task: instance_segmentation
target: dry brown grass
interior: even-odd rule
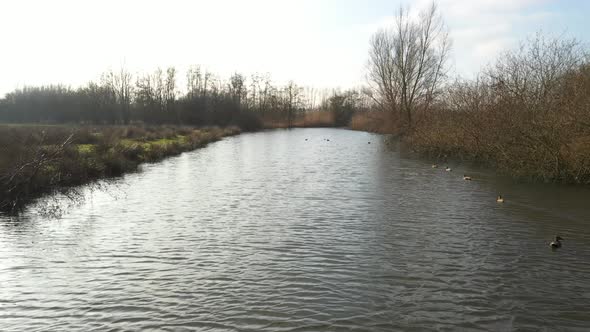
[[[352,118],[350,124],[350,128],[354,130],[366,131],[384,134],[397,134],[399,130],[397,118],[390,113],[377,111],[367,111],[363,112],[355,113]]]
[[[305,113],[304,117],[298,119],[294,122],[295,127],[330,127],[334,126],[335,122],[335,116],[333,112],[327,111],[315,111],[313,112],[309,112]]]
[[[327,111],[313,111],[311,112],[306,112],[303,116],[298,116],[294,119],[291,127],[303,128],[312,127],[335,127],[335,116],[333,112]],[[281,128],[289,128],[289,122],[281,115],[280,117],[266,116],[262,117],[263,127],[268,129]]]

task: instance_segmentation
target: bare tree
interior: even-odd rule
[[[191,66],[188,70],[186,75],[187,87],[187,97],[192,98],[199,96],[202,89],[202,75],[200,66]]]
[[[405,118],[407,127],[412,128],[412,116],[418,107],[428,109],[439,92],[446,74],[446,64],[449,54],[451,45],[447,29],[439,13],[437,5],[433,2],[428,9],[420,12],[417,20],[413,20],[407,9],[401,8],[396,16],[394,25],[380,30],[373,35],[370,45],[368,72],[368,80],[373,92],[371,95],[382,108],[389,111],[398,111],[401,118]]]
[[[230,81],[228,86],[231,97],[236,103],[238,105],[242,105],[242,99],[247,96],[247,92],[246,79],[244,75],[238,73],[234,73],[230,78]]]
[[[285,106],[287,111],[288,121],[288,125],[290,129],[293,125],[295,117],[295,112],[297,112],[299,106],[301,101],[301,94],[302,88],[296,85],[293,81],[290,81],[284,89],[285,99]]]
[[[123,65],[117,73],[111,70],[103,75],[102,79],[104,84],[108,87],[116,98],[118,104],[120,109],[122,119],[124,124],[128,124],[130,123],[132,96],[133,92],[132,75]]]
[[[163,93],[163,97],[165,104],[166,111],[170,111],[174,104],[176,100],[177,89],[176,88],[176,70],[173,66],[166,69],[166,76],[164,89]]]
[[[499,57],[495,65],[487,70],[485,74],[488,76],[498,95],[514,98],[531,110],[550,110],[556,108],[556,103],[560,102],[556,95],[560,92],[559,88],[571,73],[580,68],[587,59],[587,53],[579,41],[575,39],[557,38],[547,37],[538,32],[534,37],[522,43],[517,50],[509,50]]]

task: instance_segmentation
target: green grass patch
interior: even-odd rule
[[[92,144],[78,144],[77,146],[76,144],[77,151],[81,154],[90,154],[94,152],[96,147],[96,145]]]
[[[174,144],[182,144],[186,142],[186,137],[181,135],[177,135],[176,138],[164,138],[147,142],[147,143],[160,146],[164,146]]]

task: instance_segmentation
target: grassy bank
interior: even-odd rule
[[[59,192],[66,192],[69,188],[103,178],[119,176],[125,173],[136,171],[141,163],[152,162],[204,146],[209,143],[240,132],[237,127],[221,128],[214,127],[200,128],[163,126],[157,127],[122,126],[77,127],[61,126],[22,125],[0,125],[0,212],[16,212],[26,204],[46,193]]]

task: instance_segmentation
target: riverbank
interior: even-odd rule
[[[512,109],[491,106],[487,109],[470,110],[434,109],[415,116],[416,122],[411,131],[402,132],[396,117],[384,112],[374,111],[355,114],[350,124],[350,129],[393,135],[398,138],[404,147],[411,151],[440,163],[446,163],[453,160],[474,162],[493,169],[504,175],[529,182],[551,182],[571,184],[590,184],[590,127],[584,124],[589,113],[584,114],[579,108],[561,109],[561,113],[522,112]]]
[[[521,43],[518,48],[501,53],[494,62],[485,68],[471,80],[460,79],[427,89],[422,88],[426,79],[410,83],[414,88],[408,97],[408,74],[389,77],[398,68],[379,63],[377,55],[373,64],[375,88],[367,91],[378,96],[377,102],[369,112],[357,112],[350,125],[354,129],[397,134],[407,148],[442,162],[452,159],[467,159],[488,166],[513,177],[530,181],[584,184],[590,184],[590,83],[590,65],[587,47],[575,39],[545,37],[541,33]],[[378,44],[376,53],[381,56]]]
[[[98,179],[120,176],[126,173],[136,171],[141,163],[158,161],[168,157],[199,148],[224,137],[239,134],[241,129],[234,127],[221,128],[215,127],[202,128],[163,126],[154,127],[134,126],[71,126],[59,125],[55,126],[33,125],[0,125],[0,212],[14,213],[33,200],[46,193],[66,192],[72,187],[92,182]]]

